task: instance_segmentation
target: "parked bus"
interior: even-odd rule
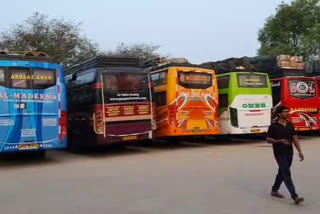
[[[69,147],[71,151],[76,151],[84,147],[104,145],[116,144],[141,140],[148,140],[152,139],[152,132],[155,128],[153,120],[153,104],[151,94],[151,90],[150,77],[147,71],[140,68],[138,59],[99,56],[93,59],[71,67],[66,69],[67,75],[68,98],[69,106],[69,132],[70,140]]]
[[[63,149],[67,147],[67,120],[66,91],[63,72],[60,66],[56,64],[49,63],[47,54],[35,52],[15,53],[0,52],[0,152],[5,153],[22,152],[32,152],[36,155],[41,155],[43,158],[47,149]]]
[[[289,107],[289,112],[290,114],[289,119],[294,125],[297,131],[311,131],[320,129],[320,108],[319,87],[316,83],[315,78],[311,77],[283,77],[285,78],[272,79],[272,88],[274,100],[274,111],[278,106],[283,105]]]
[[[319,87],[314,77],[306,77],[306,72],[304,68],[303,58],[299,57],[282,55],[277,57],[260,57],[252,58],[251,61],[260,72],[269,73],[271,78],[273,99],[273,105],[274,119],[276,119],[275,111],[278,106],[283,105],[289,107],[289,119],[294,125],[297,131],[311,131],[320,130],[320,104]]]
[[[197,135],[214,135],[219,133],[218,114],[218,91],[215,73],[213,70],[205,69],[197,66],[169,63],[164,63],[150,69],[152,82],[154,87],[154,97],[156,104],[156,113],[157,129],[155,133],[157,138]]]
[[[263,73],[249,72],[232,72],[218,75],[217,74],[219,93],[219,107],[220,129],[220,134],[243,134],[266,133],[271,122],[272,97],[271,86],[268,75]]]

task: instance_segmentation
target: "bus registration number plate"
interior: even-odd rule
[[[137,140],[137,136],[125,136],[127,137],[122,137],[123,142],[124,141]]]
[[[41,146],[38,144],[22,144],[24,145],[19,145],[19,150],[26,150],[33,149],[37,149]]]
[[[260,133],[260,129],[253,129],[252,131],[251,129],[251,133]]]

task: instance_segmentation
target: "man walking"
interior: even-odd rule
[[[284,198],[284,196],[278,192],[278,191],[283,181],[284,182],[291,195],[292,198],[296,204],[298,204],[304,201],[304,198],[300,197],[296,194],[295,187],[292,180],[290,168],[292,163],[293,157],[293,143],[299,153],[300,161],[304,161],[304,156],[302,152],[298,137],[294,127],[292,123],[288,121],[289,112],[287,107],[281,106],[277,108],[276,112],[278,116],[278,120],[269,127],[267,138],[268,143],[272,143],[273,145],[274,156],[279,167],[278,173],[276,177],[275,182],[272,188],[271,195],[278,198]]]

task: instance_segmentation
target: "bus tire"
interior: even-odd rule
[[[67,147],[68,151],[74,154],[78,154],[82,152],[80,151],[82,151],[80,146],[75,144],[75,139],[73,135],[73,133],[71,130],[67,133],[69,133],[68,141],[68,145]]]
[[[114,149],[125,149],[126,148],[126,144],[121,142],[122,143],[119,143],[113,144],[108,147],[110,147]]]
[[[38,159],[43,160],[46,158],[46,150],[39,150],[41,151],[37,151],[33,152],[33,156]]]
[[[169,144],[178,144],[179,143],[179,139],[176,137],[167,137],[166,139],[166,143]]]
[[[152,146],[154,142],[153,140],[149,139],[148,140],[144,140],[139,142],[139,146],[140,145],[144,147]]]
[[[68,146],[68,150],[72,153],[74,154],[78,154],[82,152],[80,151],[82,151],[80,146],[76,145],[72,142],[73,141],[69,142]]]

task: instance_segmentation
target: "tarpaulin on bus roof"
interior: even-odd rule
[[[225,60],[214,62],[208,62],[201,64],[204,67],[215,70],[216,72],[216,74],[222,74],[226,73],[243,71],[250,72],[254,72],[255,70],[254,66],[245,58],[230,58]]]
[[[257,57],[248,57],[246,58],[254,67],[257,72],[265,73],[269,74],[270,78],[278,78],[286,76],[307,76],[305,70],[300,66],[295,67],[300,69],[281,68],[277,65],[279,65],[277,58],[279,57],[275,56],[259,56]],[[303,63],[299,62],[297,62],[301,64]]]
[[[306,63],[306,72],[308,76],[320,76],[320,59],[316,59],[318,60],[311,60],[307,62]]]

